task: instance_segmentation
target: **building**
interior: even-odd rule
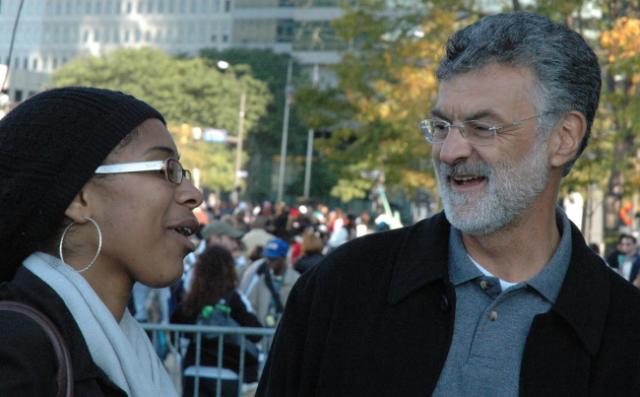
[[[338,52],[340,45],[329,22],[343,15],[337,0],[58,0],[24,1],[12,54],[9,60],[10,39],[21,0],[0,0],[0,64],[11,64],[9,95],[12,101],[16,102],[42,89],[53,72],[74,57],[99,55],[117,48],[138,48],[148,46],[159,48],[169,53],[195,55],[201,48],[214,48],[220,50],[232,47],[268,48],[280,53],[291,53],[302,65],[320,71],[324,65],[336,63],[339,59]],[[320,79],[331,80],[331,74],[320,73]]]

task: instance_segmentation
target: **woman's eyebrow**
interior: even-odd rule
[[[153,146],[144,151],[144,155],[145,155],[151,152],[158,151],[163,152],[169,154],[169,156],[179,158],[179,156],[173,148],[166,146]]]

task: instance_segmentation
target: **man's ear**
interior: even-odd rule
[[[76,195],[65,211],[65,215],[69,218],[75,223],[83,223],[87,222],[86,218],[91,216],[87,199],[86,184]]]
[[[550,156],[550,162],[553,167],[562,167],[575,158],[579,149],[586,131],[587,122],[583,113],[576,111],[570,111],[565,114],[555,127],[551,137]]]

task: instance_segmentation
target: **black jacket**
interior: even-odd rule
[[[0,311],[0,396],[52,397],[56,395],[57,385],[55,381],[57,363],[52,345],[40,326],[22,314]],[[56,326],[61,333],[69,349],[74,373],[74,397],[126,396],[126,393],[109,380],[106,375],[93,361],[80,330],[61,298],[47,285],[25,268],[20,268],[12,282],[1,284],[0,289],[0,300],[11,299],[31,305],[46,315]]]
[[[257,392],[256,396],[428,396],[432,394],[444,364],[452,338],[456,299],[454,289],[448,279],[448,240],[450,226],[442,213],[410,227],[372,235],[352,241],[328,256],[322,263],[303,275],[291,293]],[[520,375],[520,396],[640,396],[640,293],[606,266],[586,245],[578,230],[572,226],[572,257],[557,300],[550,311],[535,317],[526,341]]]

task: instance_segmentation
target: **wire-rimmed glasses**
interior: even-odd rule
[[[177,158],[168,158],[164,160],[154,161],[145,161],[114,164],[102,165],[98,167],[95,171],[96,174],[112,174],[138,172],[145,172],[162,171],[168,181],[175,184],[181,184],[184,179],[191,180],[191,172],[183,167]]]
[[[475,120],[468,120],[458,124],[453,124],[445,120],[434,118],[420,121],[419,126],[426,141],[431,144],[439,144],[443,143],[450,132],[452,128],[458,128],[461,134],[466,140],[475,145],[483,145],[490,144],[497,135],[503,133],[516,129],[526,121],[538,118],[550,112],[546,112],[505,124],[499,125],[490,122]]]

